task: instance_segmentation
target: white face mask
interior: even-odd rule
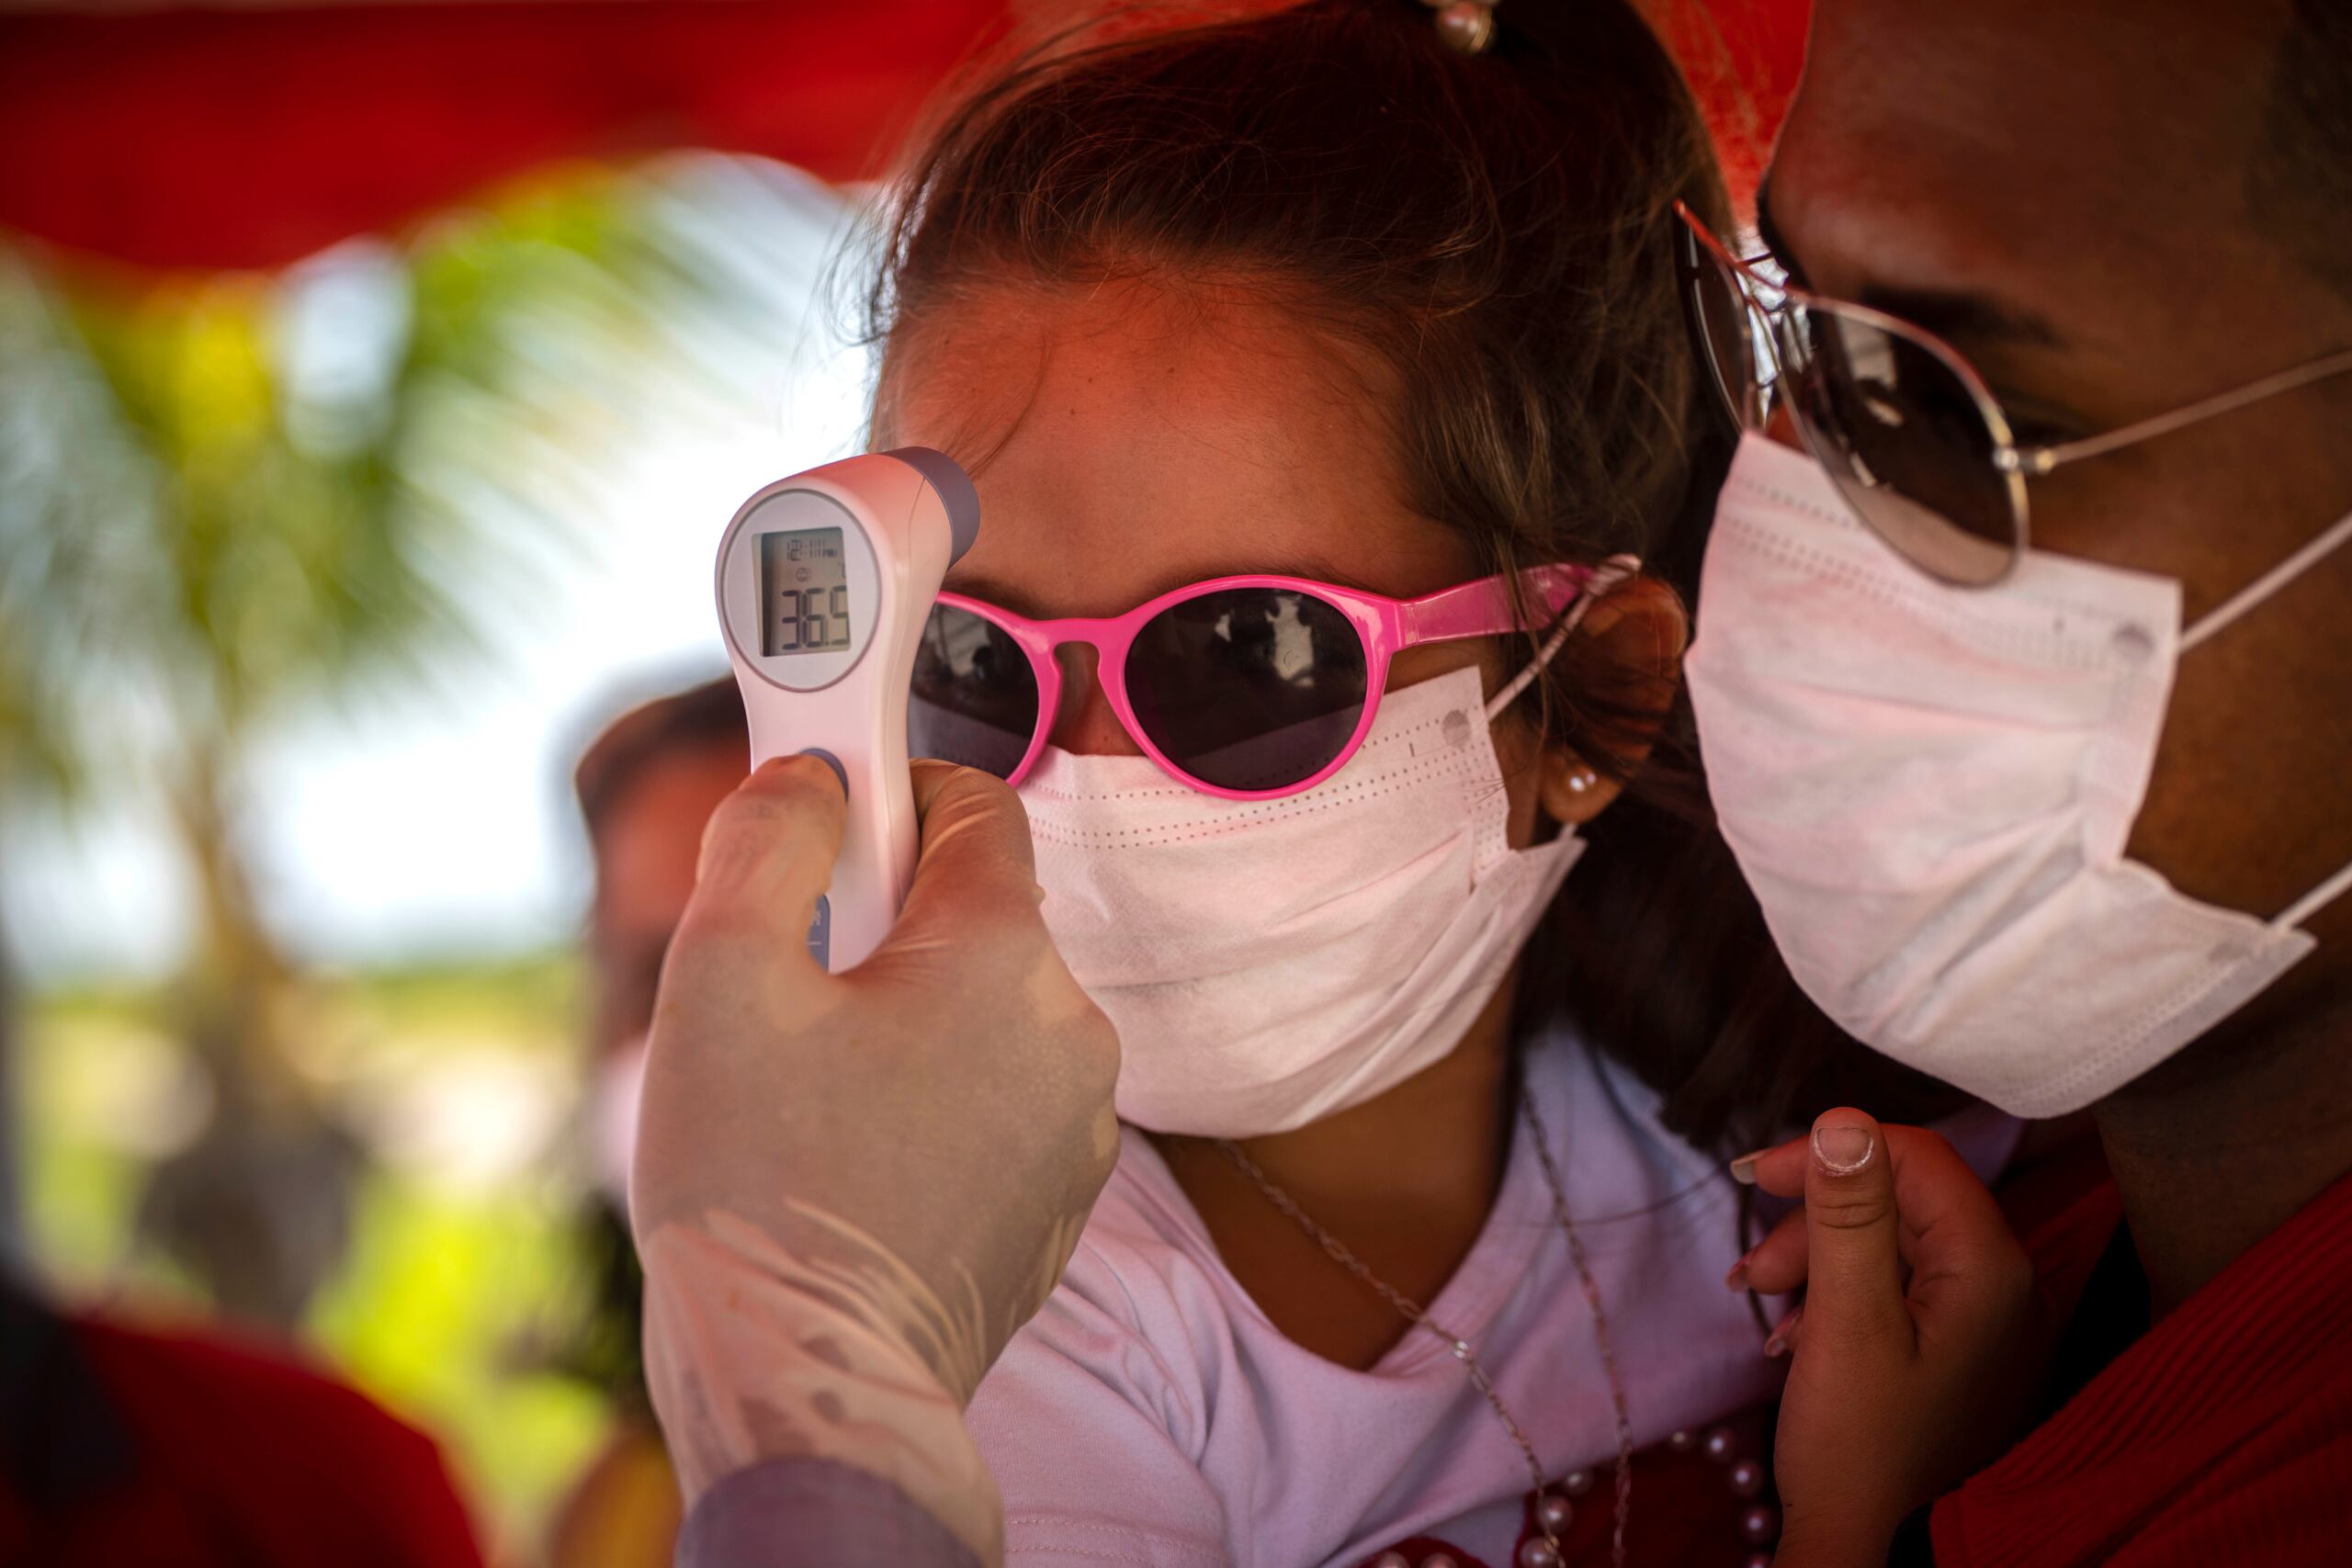
[[[2241,1007],[2315,945],[2297,926],[2352,883],[2349,866],[2271,921],[2192,901],[2122,852],[2149,781],[2177,658],[2352,536],[2349,517],[2183,636],[2177,581],[2029,550],[2007,581],[1984,590],[1941,585],[1912,568],[1854,518],[1826,471],[1807,457],[1753,434],[1743,444],[1721,497],[1702,572],[1697,636],[1684,665],[1718,818],[1795,978],[1841,1027],[1887,1055],[2023,1117],[2077,1110],[2138,1077]]]
[[[1362,750],[1332,779],[1296,795],[1261,801],[1229,801],[1184,787],[1144,757],[1078,755],[1049,747],[1020,790],[1033,828],[1045,919],[1072,973],[1116,1026],[1123,1052],[1115,1104],[1121,1118],[1160,1133],[1242,1137],[1287,1131],[1371,1099],[1450,1054],[1489,998],[1583,846],[1571,833],[1522,852],[1506,842],[1508,802],[1475,667],[1388,692]]]

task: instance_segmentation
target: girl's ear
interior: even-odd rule
[[[1679,595],[1661,580],[1643,574],[1625,581],[1590,607],[1576,636],[1589,649],[1588,666],[1614,672],[1610,703],[1631,712],[1656,713],[1661,725],[1679,686],[1680,660],[1689,638],[1689,620]],[[1566,746],[1552,742],[1544,748],[1539,773],[1539,800],[1544,813],[1562,824],[1576,828],[1592,820],[1622,793],[1623,782],[1601,773]],[[1646,759],[1654,742],[1654,726],[1650,736],[1619,745],[1614,761],[1619,771],[1629,772]]]

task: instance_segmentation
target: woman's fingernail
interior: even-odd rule
[[[1799,1304],[1783,1316],[1771,1331],[1763,1347],[1763,1353],[1769,1358],[1777,1358],[1789,1353],[1792,1349],[1794,1334],[1803,1314],[1803,1307]]]
[[[1822,1167],[1831,1174],[1841,1176],[1853,1174],[1865,1167],[1872,1156],[1876,1142],[1873,1130],[1866,1126],[1848,1124],[1816,1127],[1812,1135],[1814,1151]]]
[[[1729,1171],[1735,1181],[1742,1185],[1756,1185],[1755,1168],[1758,1162],[1767,1150],[1757,1150],[1733,1159],[1729,1165]]]
[[[1734,1292],[1744,1292],[1749,1288],[1748,1269],[1749,1261],[1753,1255],[1752,1251],[1743,1256],[1731,1267],[1724,1279],[1725,1287]]]

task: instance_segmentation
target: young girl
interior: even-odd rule
[[[1623,0],[1509,0],[1479,21],[1401,0],[1318,0],[1295,9],[1034,56],[967,100],[938,131],[910,177],[876,301],[886,352],[876,420],[882,443],[943,448],[975,473],[987,522],[932,622],[916,675],[915,748],[1011,776],[1030,812],[1048,926],[1122,1039],[1120,1162],[1059,1287],[979,1388],[970,1421],[1003,1491],[1012,1562],[1271,1567],[1743,1561],[1773,1540],[1761,1438],[1779,1372],[1752,1303],[1725,1288],[1739,1205],[1713,1140],[1804,1107],[1796,1072],[1837,1058],[1773,966],[1735,875],[1698,833],[1625,793],[1679,721],[1670,712],[1689,568],[1730,439],[1685,338],[1670,206],[1723,211],[1702,130],[1675,69]],[[1760,1048],[1790,1054],[1772,1098],[1744,1088]],[[1678,1089],[1686,1142],[1645,1078]]]

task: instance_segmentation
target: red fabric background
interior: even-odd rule
[[[548,161],[689,146],[768,154],[835,179],[876,173],[928,91],[1006,19],[1007,0],[553,0],[457,4],[412,3],[16,14],[0,20],[0,222],[62,248],[147,267],[219,269],[280,265],[355,233],[386,230]],[[1798,73],[1809,0],[1644,0],[1684,58],[1722,136],[1736,189],[1746,186]]]
[[[136,1455],[131,1473],[68,1506],[31,1509],[0,1483],[0,1564],[166,1568],[478,1568],[483,1559],[435,1444],[350,1390],[274,1351],[207,1332],[152,1333],[92,1319],[72,1329]]]
[[[0,221],[62,247],[156,268],[232,268],[279,265],[351,235],[388,228],[550,160],[689,146],[765,153],[835,179],[872,173],[925,95],[1002,14],[1001,0],[601,0],[601,4],[432,4],[7,17],[0,29]]]
[[[1935,1561],[1948,1568],[2202,1568],[2216,1564],[2300,1565],[2352,1561],[2352,1177],[2346,1177],[2311,1201],[2139,1338],[2046,1422],[1934,1506]],[[2026,1236],[2050,1310],[2071,1314],[2122,1213],[2114,1187],[2099,1187]]]

